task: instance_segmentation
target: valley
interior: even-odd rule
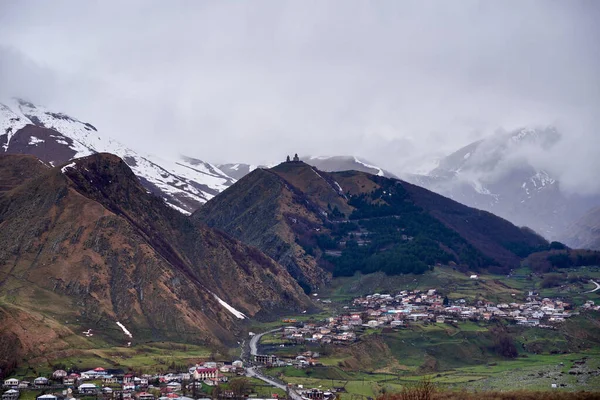
[[[542,1],[287,1],[0,1],[0,400],[600,400],[600,179],[600,117],[599,0]]]
[[[0,155],[0,255],[0,358],[3,374],[25,381],[49,375],[59,366],[73,373],[101,368],[118,371],[161,379],[171,373],[185,381],[185,368],[227,368],[241,353],[246,367],[201,390],[206,396],[230,390],[226,379],[246,379],[241,388],[248,393],[282,393],[287,386],[292,397],[374,398],[426,380],[444,390],[499,390],[513,379],[516,388],[552,389],[552,384],[566,392],[599,389],[596,360],[600,353],[598,290],[600,254],[591,250],[573,249],[484,211],[472,208],[405,181],[362,171],[325,172],[298,160],[251,171],[188,216],[163,197],[152,192],[123,159],[107,153],[94,153],[54,166],[29,155]],[[245,349],[253,333],[262,333],[257,349]],[[162,384],[148,389],[163,390]],[[44,388],[24,388],[34,392]]]
[[[329,285],[310,297],[319,313],[288,314],[275,321],[267,322],[249,321],[248,330],[252,332],[268,332],[257,340],[248,338],[241,345],[247,354],[241,357],[249,367],[256,362],[252,354],[270,355],[269,361],[259,360],[260,369],[248,369],[250,376],[262,375],[280,385],[293,384],[295,392],[302,393],[307,389],[337,394],[342,399],[366,398],[397,391],[426,379],[440,390],[503,391],[508,384],[512,389],[550,391],[554,383],[562,391],[600,391],[600,348],[598,298],[594,282],[600,280],[600,267],[582,267],[563,270],[565,284],[550,288],[544,287],[545,274],[537,274],[524,267],[516,270],[510,275],[479,274],[477,280],[451,266],[438,266],[424,273],[387,276],[381,272],[334,278]],[[188,366],[213,360],[222,366],[239,356],[240,348],[189,345],[185,343],[154,342],[138,343],[126,348],[105,344],[98,338],[77,334],[67,339],[72,349],[32,359],[20,366],[12,375],[20,379],[51,374],[58,364],[67,370],[83,371],[100,367],[150,375],[185,372]],[[509,302],[524,304],[539,299],[539,309],[550,300],[568,304],[566,312],[571,317],[541,324],[547,327],[518,324],[518,319],[502,314],[498,303]],[[482,312],[467,316],[458,314],[441,320],[436,318],[455,307],[467,307],[479,301],[491,309],[491,319]],[[515,354],[505,353],[498,346],[499,334],[514,344]],[[249,382],[248,390],[263,392],[270,385],[256,379]],[[408,308],[412,311],[407,314],[381,312]],[[335,337],[342,332],[353,332],[350,339]],[[318,340],[329,335],[333,338],[331,342]],[[360,315],[360,321],[353,321],[353,315]],[[227,390],[229,384],[223,383],[221,390]],[[434,313],[433,319],[421,316]],[[305,332],[295,338],[293,332]],[[403,323],[394,326],[394,319]]]
[[[596,285],[589,281],[567,284],[553,290],[543,289],[543,276],[529,276],[527,269],[521,269],[512,277],[483,274],[476,281],[450,267],[441,267],[421,275],[406,275],[389,277],[379,274],[334,279],[330,289],[318,293],[319,301],[332,317],[323,319],[298,316],[297,322],[287,322],[282,330],[262,337],[260,349],[266,354],[276,354],[280,361],[265,369],[267,373],[292,384],[329,390],[342,387],[341,398],[375,397],[383,393],[398,391],[405,385],[427,379],[444,390],[504,390],[508,384],[512,390],[551,390],[553,384],[566,391],[596,390],[600,388],[599,360],[600,350],[598,296],[588,291]],[[402,317],[390,317],[389,310],[394,310],[393,302],[386,293],[419,291],[424,297],[435,287],[452,303],[464,301],[469,303],[476,299],[519,302],[526,300],[531,292],[541,292],[545,298],[557,296],[563,301],[572,302],[571,319],[536,325],[521,324],[513,317],[505,318],[498,308],[489,320],[485,314],[439,319],[443,312],[435,311],[435,299],[426,308],[435,315],[429,319],[417,309],[414,320],[409,313]],[[325,343],[320,339],[329,332],[352,332],[352,340],[333,339],[332,343]],[[594,267],[589,269],[564,271],[568,274],[586,274],[586,278],[598,279],[600,268]],[[508,352],[497,343],[500,335],[510,344]],[[290,332],[307,332],[298,337]],[[343,319],[349,328],[338,325]]]

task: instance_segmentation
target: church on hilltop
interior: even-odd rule
[[[300,162],[300,160],[297,154],[297,152],[294,156],[293,160],[290,160],[290,156],[288,155],[286,159],[286,162]]]

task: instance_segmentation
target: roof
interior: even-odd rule
[[[197,368],[196,371],[200,373],[205,373],[216,372],[217,370],[217,368]]]

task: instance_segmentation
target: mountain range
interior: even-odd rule
[[[435,157],[425,163],[430,167],[421,173],[392,173],[374,163],[351,156],[307,156],[300,159],[322,171],[330,172],[354,170],[391,178],[399,176],[406,181],[430,190],[469,206],[491,212],[506,219],[519,226],[527,226],[550,240],[561,240],[573,247],[581,247],[582,243],[591,243],[598,236],[595,229],[586,229],[584,213],[600,205],[600,196],[569,194],[561,189],[560,181],[547,171],[532,164],[525,155],[528,151],[542,152],[551,150],[560,140],[560,134],[554,127],[532,129],[524,128],[509,132],[500,131],[489,137],[471,143],[444,157]],[[219,167],[238,180],[257,167],[246,164],[226,164]],[[589,240],[583,241],[576,238],[588,235]],[[577,227],[581,227],[585,232],[576,233]]]
[[[552,148],[560,139],[560,134],[552,127],[536,129],[521,129],[510,132],[499,132],[485,139],[474,142],[441,159],[438,166],[425,175],[403,175],[404,179],[429,189],[467,205],[492,212],[520,226],[528,226],[552,241],[560,237],[568,225],[579,218],[592,207],[600,204],[600,196],[589,196],[569,195],[562,191],[558,179],[548,172],[532,165],[523,154],[534,151],[543,152]]]
[[[300,161],[282,163],[270,169],[256,169],[204,205],[191,218],[219,229],[249,245],[258,248],[286,268],[305,290],[316,290],[333,276],[351,275],[358,271],[365,273],[383,271],[389,274],[410,273],[422,273],[436,263],[453,263],[472,270],[487,268],[505,272],[518,266],[522,258],[535,251],[547,248],[548,242],[531,230],[519,228],[509,222],[490,213],[471,208],[407,182],[356,171],[327,173]]]
[[[34,155],[50,165],[58,165],[73,159],[101,152],[115,154],[122,158],[137,176],[147,190],[161,197],[172,207],[185,214],[190,214],[202,204],[236,181],[211,164],[192,157],[180,156],[176,158],[160,157],[142,154],[123,145],[116,140],[99,132],[92,124],[81,121],[65,114],[51,111],[45,108],[20,99],[12,99],[0,105],[0,152],[11,154],[29,154]]]
[[[549,243],[530,229],[518,227],[491,213],[470,207],[403,180],[369,162],[353,157],[306,157],[308,161],[329,170],[351,169],[343,172],[328,172],[302,161],[283,162],[269,169],[238,164],[215,166],[186,156],[171,162],[142,155],[100,135],[94,126],[19,100],[10,107],[2,106],[0,169],[0,368],[24,358],[70,354],[72,343],[91,347],[95,339],[114,345],[152,340],[182,341],[213,346],[234,344],[246,332],[248,319],[272,319],[284,313],[305,311],[313,307],[308,295],[327,284],[333,277],[380,271],[390,274],[423,273],[439,264],[450,264],[464,272],[484,270],[506,274],[530,254],[549,248]],[[94,340],[80,334],[91,329],[96,335]],[[228,176],[223,170],[240,172],[239,179]],[[219,183],[206,190],[206,182]]]
[[[98,153],[53,167],[30,155],[0,155],[0,368],[25,357],[50,356],[54,352],[68,352],[74,340],[81,347],[91,347],[98,339],[114,345],[152,340],[167,340],[215,345],[234,344],[245,329],[245,319],[273,318],[281,312],[299,312],[310,308],[310,300],[286,269],[258,250],[197,222],[166,205],[164,201],[146,190],[125,162],[115,155]],[[92,329],[95,339],[86,339],[80,332]]]
[[[595,229],[577,233],[577,226],[585,231],[585,221],[579,222],[586,212],[600,205],[600,196],[569,195],[562,190],[559,180],[547,171],[531,164],[523,154],[528,151],[546,151],[553,148],[561,138],[559,132],[551,127],[531,129],[525,128],[509,132],[500,132],[470,144],[444,157],[434,157],[426,163],[430,169],[419,174],[390,172],[374,163],[354,156],[302,156],[302,160],[322,171],[327,172],[354,170],[391,178],[401,177],[406,181],[424,187],[469,206],[489,211],[506,219],[519,226],[527,226],[551,240],[561,240],[574,248],[585,242],[576,238],[584,236],[596,237]],[[185,214],[191,214],[203,204],[257,168],[269,168],[278,164],[256,165],[241,163],[212,164],[193,157],[183,156],[172,157],[147,155],[123,145],[98,131],[95,126],[59,112],[55,112],[23,100],[13,99],[0,105],[0,152],[11,154],[33,154],[50,165],[57,165],[76,158],[100,152],[112,153],[122,158],[136,175],[147,190],[162,198],[173,208]]]
[[[397,178],[397,176],[390,172],[381,168],[373,163],[363,159],[353,156],[302,156],[300,159],[310,165],[315,167],[320,170],[326,172],[332,172],[354,170],[368,173],[379,176]],[[274,167],[277,163],[266,165],[254,165],[242,163],[228,163],[226,164],[217,164],[218,168],[231,177],[237,180],[240,179],[257,168],[269,168]]]

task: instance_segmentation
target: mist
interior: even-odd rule
[[[305,2],[271,1],[235,2],[156,1],[100,2],[61,1],[36,3],[0,1],[0,97],[19,96],[94,124],[102,133],[147,153],[182,153],[212,162],[272,163],[291,153],[318,155],[358,155],[396,173],[415,171],[423,161],[449,153],[469,143],[503,129],[508,131],[525,126],[556,126],[563,138],[552,149],[519,154],[536,166],[546,169],[561,181],[561,186],[570,192],[600,193],[600,181],[594,176],[599,169],[600,51],[600,5],[593,1],[506,1],[500,2],[386,1],[376,2],[354,1]]]

